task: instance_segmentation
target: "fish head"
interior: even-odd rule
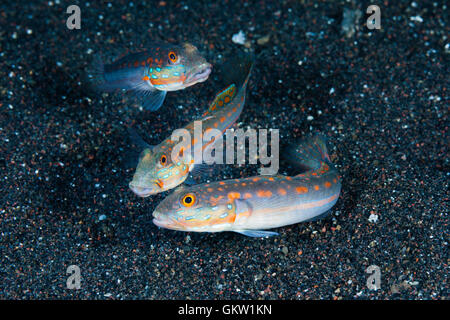
[[[174,188],[183,182],[187,178],[189,171],[189,165],[178,159],[172,159],[171,148],[164,144],[144,149],[141,153],[135,173],[132,180],[129,184],[130,189],[137,195],[141,197],[146,197],[166,191]]]
[[[158,226],[163,228],[182,231],[207,232],[211,232],[224,231],[230,229],[236,217],[234,203],[222,197],[215,197],[210,193],[202,185],[198,185],[187,188],[183,186],[179,187],[159,204],[153,213],[153,223]]]
[[[212,67],[200,53],[196,47],[188,43],[178,46],[170,46],[157,52],[158,58],[154,59],[158,63],[150,65],[148,70],[149,80],[156,89],[164,91],[173,91],[180,90],[193,85],[197,83],[206,81],[211,73]]]

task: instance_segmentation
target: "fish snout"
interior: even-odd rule
[[[153,218],[153,223],[157,226],[163,228],[169,229],[173,229],[173,228],[175,224],[173,220],[168,216],[157,211],[154,211],[153,214],[154,220]]]
[[[209,63],[205,61],[205,62],[201,64],[197,67],[193,69],[189,76],[187,77],[186,82],[192,85],[197,83],[206,81],[211,73],[212,69],[212,64]]]
[[[130,188],[137,196],[142,197],[147,197],[149,196],[157,193],[154,187],[145,187],[139,186],[135,184],[132,182],[130,182],[129,185]]]

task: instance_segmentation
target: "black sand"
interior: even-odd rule
[[[68,30],[65,25],[67,1],[18,1],[0,5],[0,95],[0,298],[5,299],[183,299],[397,299],[448,299],[448,186],[449,176],[448,137],[449,12],[443,1],[380,1],[382,30],[367,30],[365,10],[370,3],[353,5],[345,1],[261,1],[243,4],[238,1],[204,5],[193,3],[114,1],[111,6],[97,2],[81,2],[81,30]],[[86,69],[97,52],[112,60],[124,48],[135,48],[155,40],[195,43],[215,66],[235,47],[245,48],[230,39],[242,29],[257,59],[248,89],[248,101],[239,121],[241,127],[278,128],[283,140],[288,142],[315,129],[326,134],[335,148],[330,152],[343,177],[343,192],[331,216],[324,220],[276,229],[281,236],[268,239],[255,239],[232,233],[190,234],[158,229],[151,223],[151,213],[164,194],[144,199],[138,198],[127,188],[134,170],[130,166],[126,126],[133,125],[143,132],[147,141],[156,145],[175,129],[200,116],[214,95],[214,73],[207,82],[169,95],[158,113],[144,112],[116,95],[97,95],[83,84]],[[349,39],[340,32],[344,8],[363,11],[354,34]],[[73,264],[80,266],[82,278],[80,291],[66,289],[66,268]],[[376,264],[381,270],[381,290],[367,289],[365,268]],[[255,175],[255,167],[232,167],[220,172],[218,179]]]

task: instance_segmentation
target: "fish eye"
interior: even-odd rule
[[[176,53],[172,51],[168,54],[169,59],[172,63],[176,63],[177,62],[177,58],[178,58]]]
[[[167,159],[166,155],[163,154],[160,158],[160,164],[164,166],[167,164]]]
[[[188,193],[190,194],[186,194],[181,200],[181,204],[186,207],[191,207],[195,202],[195,195]]]

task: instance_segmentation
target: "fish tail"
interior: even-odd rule
[[[100,54],[96,54],[98,55],[95,55],[93,60],[88,69],[87,76],[88,80],[95,89],[99,90],[103,90],[103,85],[104,87],[106,82],[105,73],[105,66]]]
[[[205,116],[221,107],[225,107],[226,103],[231,101],[239,94],[241,97],[245,92],[247,83],[250,76],[253,65],[253,58],[250,54],[240,53],[241,54],[234,55],[224,63],[219,73],[222,79],[221,83],[224,88],[221,92],[217,94],[215,98],[210,105],[208,111],[203,115]]]
[[[284,153],[288,161],[306,170],[316,170],[320,168],[323,162],[327,163],[328,165],[332,165],[328,152],[327,147],[327,138],[322,134],[313,134],[315,135],[310,135],[296,143],[287,148],[287,152]]]
[[[253,66],[254,60],[253,56],[254,55],[240,51],[237,53],[232,55],[228,60],[224,62],[218,73],[220,74],[221,84],[223,87],[227,87],[233,83],[237,88],[241,88],[245,84],[246,84],[250,75]]]

